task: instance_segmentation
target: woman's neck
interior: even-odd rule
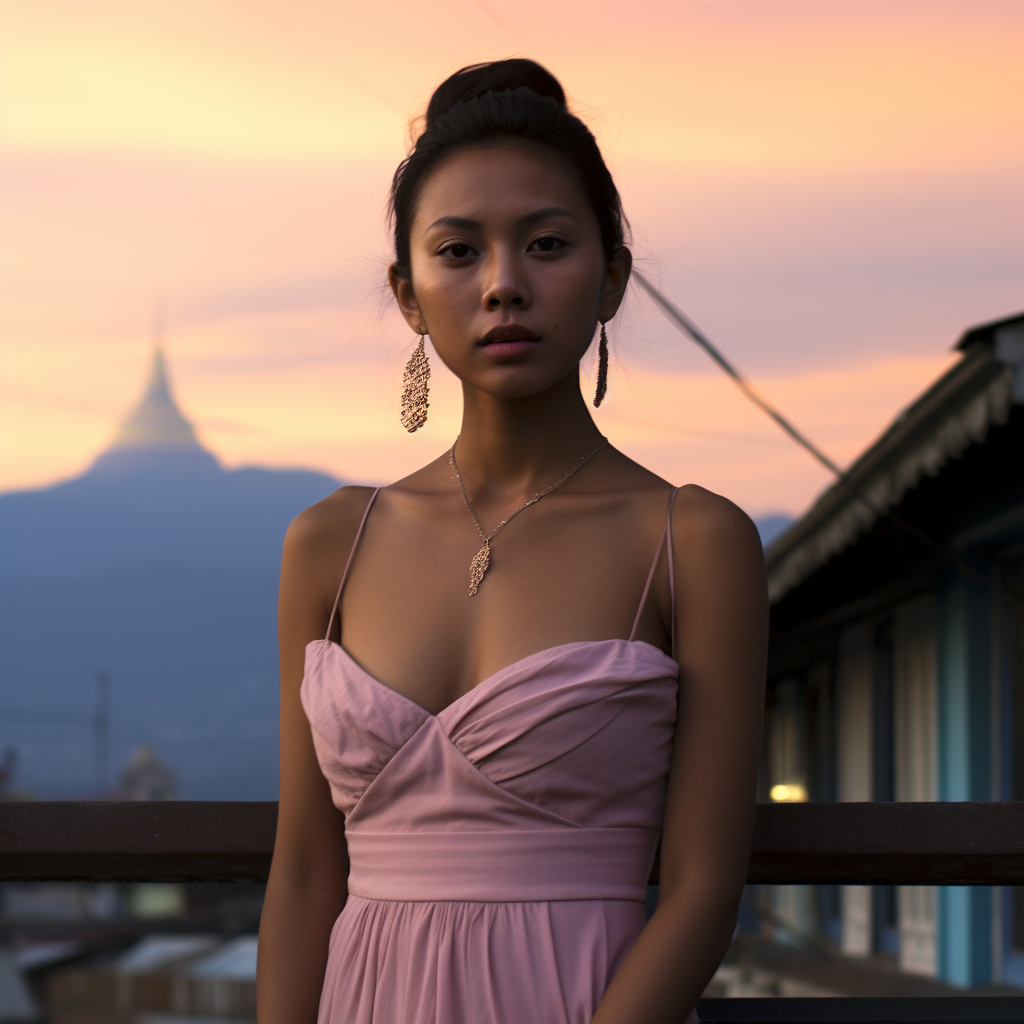
[[[519,399],[503,399],[464,386],[463,419],[456,450],[459,469],[477,502],[526,500],[551,483],[602,442],[602,435],[592,418],[580,390],[578,371],[574,372],[543,393]]]

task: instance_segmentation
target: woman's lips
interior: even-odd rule
[[[510,324],[497,326],[488,331],[479,343],[490,355],[502,357],[519,355],[527,351],[540,341],[540,336],[531,330],[520,325]]]
[[[520,354],[527,351],[537,344],[537,341],[522,339],[513,341],[503,341],[485,342],[482,347],[486,350],[488,354],[495,356],[511,356]]]

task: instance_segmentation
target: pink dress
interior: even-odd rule
[[[678,664],[662,650],[633,638],[568,643],[530,655],[492,675],[435,716],[370,675],[329,638],[308,644],[301,693],[319,761],[337,806],[344,814],[349,857],[348,900],[333,929],[319,1015],[319,1024],[588,1024],[607,987],[644,925],[646,886],[661,828],[676,712]],[[371,497],[339,588],[339,598],[372,503]],[[648,576],[643,606],[662,547],[671,544],[670,523]]]

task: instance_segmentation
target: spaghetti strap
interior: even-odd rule
[[[634,640],[641,616],[661,553],[665,543],[665,534],[663,533],[652,562],[640,601],[629,638],[630,643]]]
[[[329,640],[334,618],[338,611],[342,594],[356,550],[358,546],[369,514],[381,487],[377,487],[371,496],[365,509],[346,562],[332,610],[328,620],[325,640]]]
[[[672,510],[678,489],[673,487],[669,499],[667,523],[654,556],[640,601],[629,638],[630,643],[634,640],[659,559],[663,548],[668,544],[669,583],[670,588],[671,608],[672,656],[675,657],[676,642],[675,637],[675,607],[674,574],[671,525],[672,519]]]
[[[674,551],[672,529],[672,517],[674,504],[679,488],[675,487],[671,492],[668,509],[666,529],[670,601],[671,631],[671,655],[673,659],[677,659],[677,637],[675,588],[674,575]]]

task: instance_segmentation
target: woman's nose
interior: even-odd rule
[[[499,308],[502,304],[513,306],[522,306],[524,301],[521,295],[512,295],[507,300],[500,297],[496,294],[492,293],[487,301],[488,308],[493,309]]]
[[[490,311],[495,311],[504,307],[522,309],[530,306],[530,293],[514,259],[498,257],[494,259],[489,281],[482,296],[484,306]]]

